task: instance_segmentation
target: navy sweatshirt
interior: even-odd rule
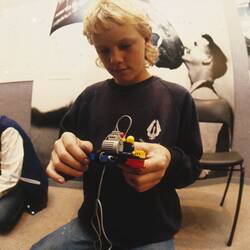
[[[62,121],[61,132],[68,131],[72,132],[81,139],[92,141],[95,150],[100,149],[102,142],[110,132],[114,130],[117,120],[124,115],[129,115],[132,119],[132,125],[127,135],[133,135],[136,139],[151,143],[158,143],[168,148],[171,154],[171,162],[161,182],[150,190],[140,193],[127,184],[119,168],[113,166],[106,169],[101,189],[100,199],[102,204],[104,225],[108,238],[113,242],[117,243],[129,248],[171,239],[181,227],[181,211],[180,204],[176,189],[185,187],[194,182],[200,174],[199,160],[202,153],[202,147],[194,102],[191,96],[182,86],[162,80],[155,75],[144,81],[130,86],[121,86],[116,84],[113,79],[100,82],[86,88],[79,96]],[[84,202],[79,211],[79,216],[83,223],[89,223],[95,211],[95,202],[103,166],[92,163],[83,178],[84,190]],[[129,123],[124,119],[119,124],[119,129],[125,133]]]

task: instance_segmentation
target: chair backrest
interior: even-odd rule
[[[218,99],[213,99],[209,100],[203,99],[195,99],[195,104],[197,109],[199,122],[214,123],[221,123],[222,127],[218,135],[217,140],[216,151],[226,151],[230,150],[232,145],[233,131],[234,117],[232,109],[228,102],[225,99],[222,98]]]

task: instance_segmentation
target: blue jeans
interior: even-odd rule
[[[31,247],[31,250],[98,250],[98,243],[97,238],[94,232],[91,228],[85,227],[81,224],[79,218],[75,218],[69,223],[61,227],[54,232],[50,234]],[[175,249],[173,240],[170,240],[162,242],[147,245],[130,249],[128,250],[173,250]],[[112,250],[127,250],[129,249],[119,248],[113,246]],[[107,249],[109,248],[104,248]]]

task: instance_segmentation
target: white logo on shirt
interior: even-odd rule
[[[152,121],[147,129],[147,134],[150,140],[154,140],[159,134],[161,131],[161,129],[159,121],[155,119],[155,120]]]

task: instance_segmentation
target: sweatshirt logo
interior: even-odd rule
[[[155,119],[155,120],[152,121],[147,129],[147,134],[150,140],[154,140],[159,134],[161,131],[161,129],[159,121]]]

